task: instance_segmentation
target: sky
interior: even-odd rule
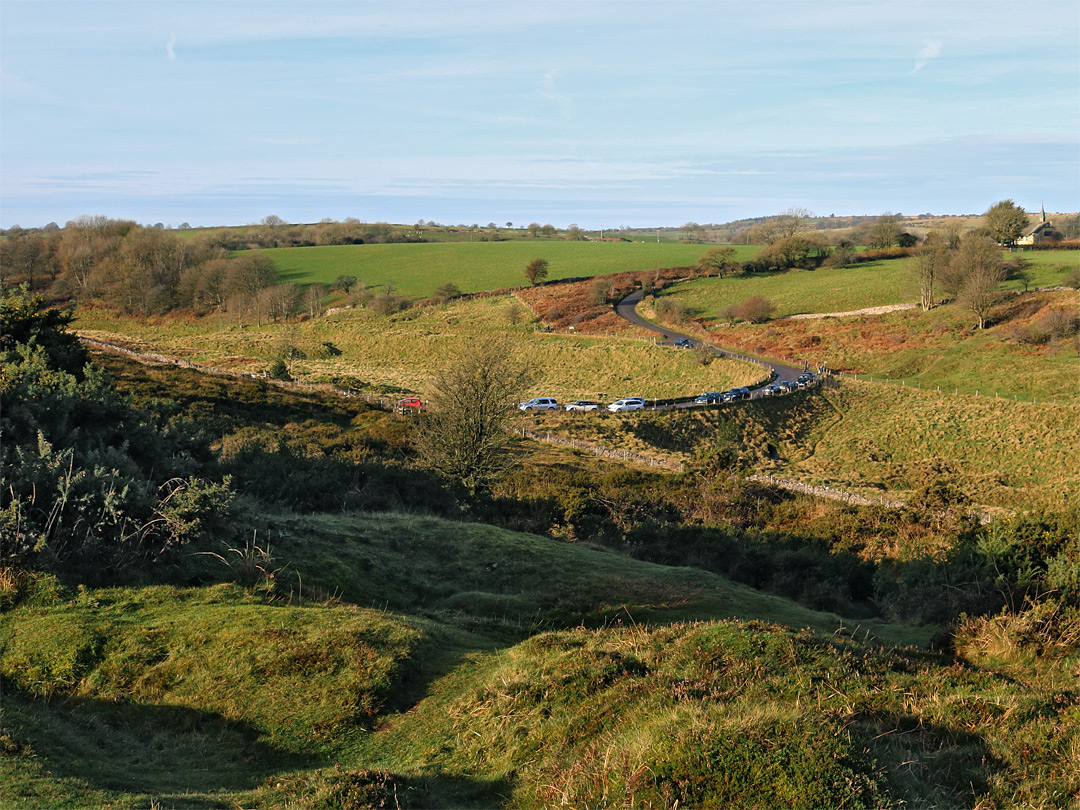
[[[0,227],[37,226],[92,214],[174,226],[244,224],[275,214],[292,223],[354,217],[363,221],[546,224],[602,228],[718,223],[802,207],[818,215],[975,214],[1008,197],[1030,211],[1080,211],[1080,2],[978,0],[793,2],[783,0],[503,2],[264,2],[125,2],[0,0]]]

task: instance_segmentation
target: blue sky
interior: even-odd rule
[[[1031,210],[1080,210],[1080,3],[976,0],[805,2],[721,0],[714,2],[289,2],[0,2],[0,225],[40,225],[88,214],[178,225],[243,224],[274,214],[296,223],[349,217],[397,222],[580,224],[584,227],[673,225],[767,215],[795,206],[820,214],[977,213],[1006,197]]]

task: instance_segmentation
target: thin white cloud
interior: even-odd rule
[[[175,47],[178,38],[175,33],[172,33],[169,41],[166,46],[167,57],[171,60],[176,60]]]
[[[925,40],[924,45],[917,56],[915,65],[911,72],[912,75],[921,70],[931,60],[938,56],[943,45],[942,40]]]

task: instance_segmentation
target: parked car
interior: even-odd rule
[[[644,409],[644,399],[639,397],[626,397],[618,400],[608,405],[607,410],[611,412],[624,412]]]
[[[723,394],[719,392],[704,392],[694,400],[694,403],[700,405],[707,405],[723,402]]]
[[[783,393],[783,390],[779,384],[774,383],[766,386],[761,389],[760,394],[763,397],[769,397],[778,395]]]
[[[674,346],[680,348],[689,348],[693,346],[693,341],[687,338],[683,337],[679,337],[674,340],[673,343]]]
[[[552,398],[541,397],[532,399],[528,401],[520,403],[518,407],[521,411],[542,410],[557,410],[559,406],[556,400]]]
[[[602,406],[599,402],[591,400],[580,400],[567,404],[563,407],[567,411],[599,411]]]
[[[751,398],[751,393],[749,389],[745,387],[736,387],[724,393],[723,398],[723,402],[732,402],[736,401],[747,400]]]
[[[418,397],[406,397],[395,402],[393,410],[397,413],[402,414],[419,413],[422,409],[422,400]]]
[[[798,386],[796,382],[791,380],[785,380],[779,383],[779,387],[783,393],[789,393],[798,389]]]
[[[797,386],[801,388],[810,386],[814,384],[816,379],[814,373],[810,372],[804,372],[798,376],[796,382]]]

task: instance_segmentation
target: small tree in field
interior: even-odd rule
[[[453,299],[460,297],[462,294],[461,290],[452,282],[445,282],[436,288],[434,297],[444,304]]]
[[[507,450],[506,427],[515,412],[515,403],[533,382],[535,375],[533,367],[517,355],[505,340],[489,339],[470,346],[431,380],[428,392],[429,410],[420,422],[416,439],[416,448],[423,464],[443,477],[460,482],[472,492],[487,488],[513,461]]]
[[[545,259],[539,258],[533,260],[526,265],[525,272],[526,277],[531,284],[535,285],[543,281],[547,278],[549,270],[549,262]]]

